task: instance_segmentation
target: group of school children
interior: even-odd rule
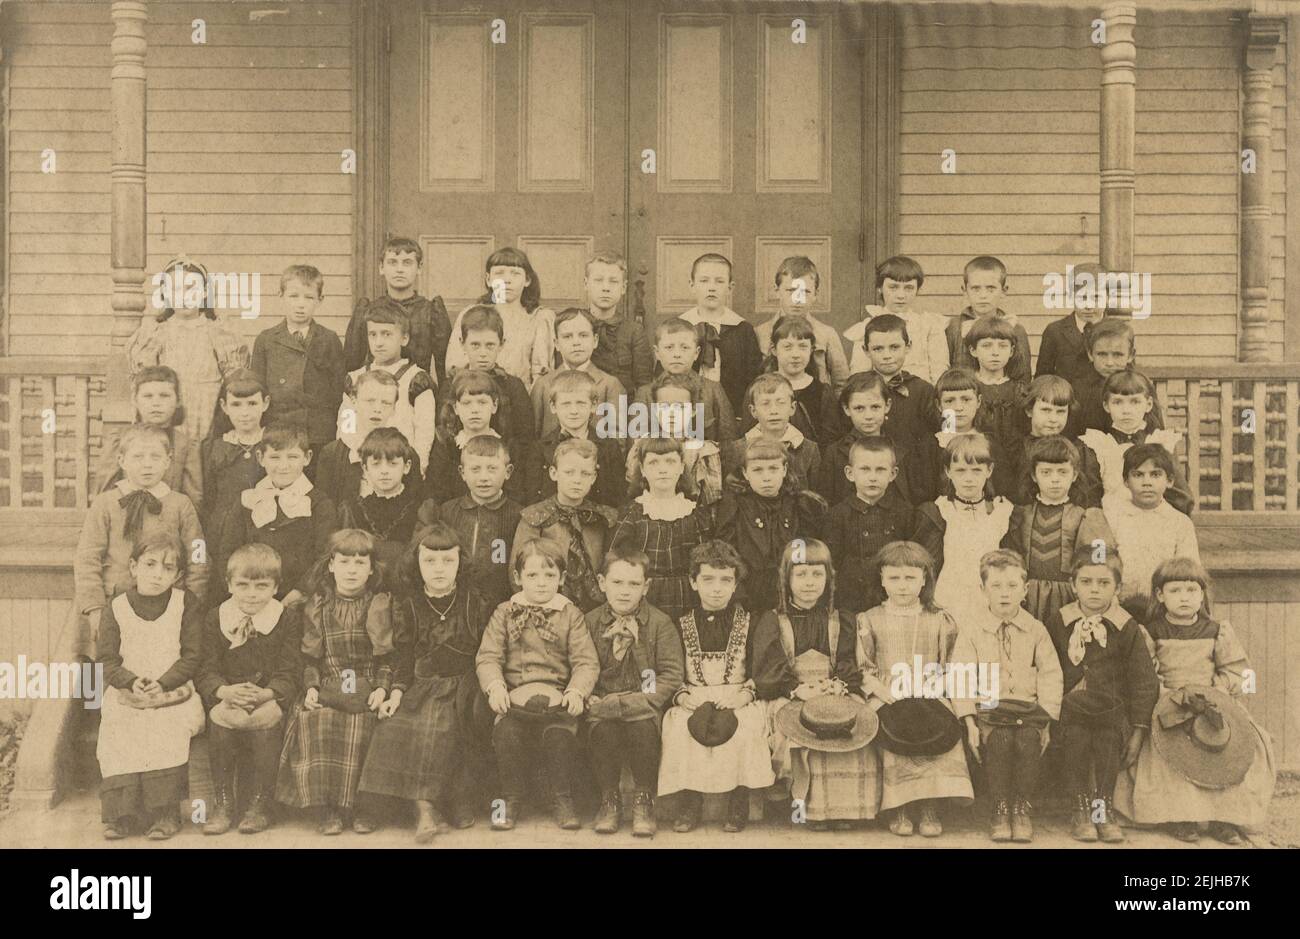
[[[178,304],[145,323],[129,343],[137,423],[106,442],[76,558],[76,608],[88,618],[107,685],[98,740],[105,838],[168,838],[180,831],[192,736],[205,732],[214,795],[202,820],[205,834],[264,831],[280,806],[316,809],[321,833],[373,832],[398,798],[414,804],[418,842],[488,817],[493,830],[513,829],[525,803],[549,802],[560,828],[578,829],[583,776],[599,793],[595,831],[619,831],[628,805],[634,835],[656,833],[655,799],[671,796],[674,831],[698,827],[707,794],[721,794],[725,831],[743,830],[760,793],[815,830],[852,828],[881,815],[896,836],[941,834],[941,810],[988,792],[992,840],[1029,842],[1041,764],[1069,790],[1075,839],[1124,841],[1118,820],[1236,843],[1265,817],[1275,778],[1270,740],[1238,701],[1255,680],[1231,625],[1212,617],[1187,491],[1150,380],[1137,370],[1131,322],[1086,302],[1045,329],[1033,378],[1026,330],[1000,308],[1008,273],[998,258],[975,257],[963,271],[964,310],[950,318],[919,310],[922,268],[909,257],[891,257],[875,271],[880,301],[842,335],[807,312],[824,285],[809,258],[788,257],[774,275],[781,312],[758,328],[729,307],[732,263],[707,253],[690,270],[696,308],[643,326],[622,307],[627,268],[618,254],[598,253],[585,266],[588,307],[550,311],[528,257],[508,247],[487,258],[484,297],[451,319],[441,299],[418,294],[421,246],[396,237],[383,250],[384,297],[358,300],[343,341],[315,320],[324,282],[317,268],[295,264],[281,278],[284,319],[247,346],[204,303]],[[602,414],[632,400],[663,416],[654,435],[626,439],[603,432]],[[206,279],[200,264],[183,258],[175,266]]]

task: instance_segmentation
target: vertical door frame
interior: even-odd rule
[[[352,57],[353,63],[353,148],[356,154],[356,176],[353,187],[353,244],[352,301],[362,296],[375,297],[379,291],[379,255],[387,236],[389,176],[389,10],[384,0],[354,0]]]
[[[900,121],[901,59],[896,12],[891,4],[880,3],[866,10],[863,20],[862,115],[863,150],[862,159],[862,209],[860,250],[862,294],[866,304],[876,303],[874,276],[875,266],[898,250]]]

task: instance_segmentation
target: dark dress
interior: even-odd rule
[[[648,602],[662,611],[675,622],[691,607],[696,599],[689,583],[689,556],[692,549],[713,537],[714,523],[710,506],[697,505],[683,517],[671,520],[655,519],[646,515],[642,502],[634,500],[625,507],[615,527],[610,543],[645,552],[650,559]]]
[[[375,493],[343,503],[340,508],[339,517],[340,528],[358,528],[366,531],[376,537],[379,561],[386,575],[395,575],[402,556],[410,544],[418,523],[418,513],[421,503],[418,492],[407,487],[394,497],[384,497]]]
[[[974,428],[997,442],[1004,453],[1011,454],[1018,452],[1021,442],[1028,432],[1028,419],[1021,409],[1021,401],[1025,391],[1024,383],[1009,379],[1001,384],[991,385],[976,381],[980,389],[980,403],[974,422]]]
[[[223,515],[239,503],[240,495],[245,489],[251,488],[266,474],[255,454],[258,444],[245,445],[228,441],[220,437],[208,437],[200,445],[200,455],[204,485],[203,501],[200,507],[200,521],[205,532],[221,531]]]

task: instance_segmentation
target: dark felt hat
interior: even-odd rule
[[[955,715],[943,701],[935,698],[908,697],[883,706],[877,712],[880,728],[876,740],[882,748],[901,755],[916,756],[936,756],[947,752],[961,741],[961,726]]]
[[[538,682],[530,682],[509,690],[510,714],[524,719],[536,721],[552,719],[568,712],[562,702],[562,692],[553,686]]]
[[[1151,731],[1154,745],[1159,755],[1196,786],[1211,789],[1224,789],[1238,784],[1244,779],[1254,760],[1256,732],[1249,716],[1227,693],[1209,686],[1187,686],[1161,698],[1154,711]]]
[[[830,752],[849,752],[867,745],[876,736],[879,726],[876,714],[864,702],[842,695],[824,695],[805,701],[793,701],[777,713],[776,729],[794,745],[811,750]]]
[[[1038,703],[1015,699],[1001,699],[996,707],[989,709],[980,708],[979,715],[986,723],[997,726],[1016,726],[1045,727],[1051,722],[1051,717]]]
[[[720,709],[712,702],[705,702],[696,708],[688,719],[688,729],[694,739],[703,746],[712,748],[723,745],[731,739],[738,726],[738,720],[734,711],[729,709]]]

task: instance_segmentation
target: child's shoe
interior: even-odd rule
[[[1071,816],[1071,837],[1081,842],[1096,842],[1098,838],[1098,831],[1091,818],[1091,804],[1086,793],[1075,793],[1075,806]]]
[[[1229,823],[1214,821],[1209,824],[1208,831],[1209,835],[1220,842],[1231,845],[1242,845],[1245,839],[1240,829]]]
[[[1103,800],[1103,821],[1096,825],[1096,830],[1101,841],[1105,843],[1121,843],[1125,841],[1125,836],[1114,813],[1112,799],[1107,798]]]
[[[506,831],[514,829],[519,818],[519,803],[517,799],[511,798],[502,799],[499,805],[494,805],[491,826],[493,831]]]
[[[730,796],[727,814],[723,828],[723,832],[736,833],[744,830],[747,824],[749,808],[749,792],[747,788],[738,787]]]
[[[918,828],[919,832],[923,837],[932,838],[940,836],[943,830],[938,814],[932,802],[926,801],[922,803]]]
[[[214,804],[214,811],[204,823],[202,830],[205,835],[220,835],[226,833],[232,825],[231,813],[232,809],[230,794],[227,788],[218,783]]]
[[[692,831],[699,825],[702,815],[702,799],[698,793],[684,793],[678,796],[679,805],[673,827],[674,832],[685,833]]]
[[[264,831],[270,826],[269,811],[269,797],[259,792],[253,799],[246,811],[238,826],[238,831],[242,834],[256,834]]]
[[[653,837],[657,830],[653,798],[648,791],[638,790],[634,795],[632,830],[634,837]]]
[[[622,810],[620,793],[616,790],[603,794],[593,828],[596,832],[602,834],[612,834],[618,832],[620,827]]]
[[[472,804],[458,802],[452,805],[451,816],[451,826],[459,830],[463,830],[472,827],[475,823],[475,814]],[[443,833],[440,828],[439,833]]]
[[[418,816],[415,834],[415,843],[426,844],[431,843],[438,832],[438,823],[440,816],[432,802],[424,800],[416,800],[416,804]]]
[[[367,809],[358,809],[353,816],[351,827],[354,832],[358,834],[368,834],[374,832],[379,826],[379,824]]]
[[[564,830],[578,830],[582,827],[570,794],[558,794],[554,795],[554,817],[557,825]]]
[[[990,838],[995,842],[1006,842],[1012,840],[1012,831],[1009,806],[1007,800],[996,800],[990,826]]]
[[[321,820],[318,826],[318,832],[323,835],[337,835],[342,833],[344,827],[341,813],[335,808],[329,807],[321,810]]]
[[[176,817],[175,813],[169,811],[158,817],[148,829],[147,836],[150,840],[167,840],[179,833],[181,826],[180,820]]]
[[[855,820],[845,819],[831,820],[830,826],[833,831],[853,831],[857,826]]]
[[[898,836],[905,837],[913,835],[913,822],[906,811],[905,807],[897,807],[892,814],[889,823],[889,828],[892,833]]]
[[[111,822],[105,822],[103,826],[103,839],[112,841],[126,839],[129,835],[130,831],[130,827],[125,820],[121,819]]]
[[[1019,843],[1031,843],[1033,838],[1033,827],[1030,815],[1031,807],[1027,799],[1019,798],[1015,803],[1012,810],[1011,821],[1012,841]]]
[[[1200,833],[1197,825],[1193,822],[1176,822],[1169,825],[1169,833],[1179,840],[1189,843],[1195,843],[1199,841],[1200,837]]]

